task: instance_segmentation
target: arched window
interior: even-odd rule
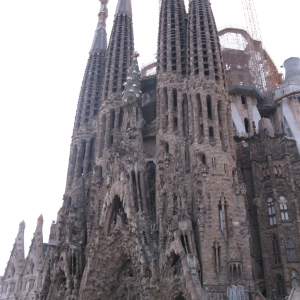
[[[285,296],[285,290],[284,281],[282,276],[278,274],[276,277],[276,278],[275,282],[276,280],[277,294],[279,296]]]
[[[289,220],[289,217],[287,209],[287,201],[285,197],[281,196],[279,198],[280,211],[281,215],[281,219],[284,220]]]
[[[269,220],[269,224],[272,226],[277,224],[276,220],[276,216],[274,203],[272,198],[269,198],[268,201],[268,210]]]
[[[295,248],[291,231],[288,229],[286,229],[285,232],[285,240],[287,255],[287,259],[290,260],[295,260]]]
[[[277,235],[273,234],[272,237],[272,246],[274,259],[274,263],[277,264],[281,264],[281,257],[279,243]]]

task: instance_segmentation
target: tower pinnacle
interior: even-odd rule
[[[107,48],[107,41],[106,24],[106,20],[108,16],[108,12],[107,5],[109,0],[100,0],[101,4],[101,6],[100,11],[98,15],[99,19],[95,33],[95,34],[91,49],[91,53],[94,53],[98,51],[105,51]]]
[[[132,17],[132,7],[131,0],[119,0],[118,3],[116,10],[116,12],[115,16],[121,14],[127,14],[131,19]]]

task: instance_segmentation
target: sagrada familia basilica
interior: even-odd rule
[[[285,78],[279,74],[268,54],[247,31],[235,28],[227,28],[218,32],[209,0],[190,0],[187,12],[183,0],[161,0],[156,61],[139,70],[138,53],[134,51],[133,21],[131,0],[118,0],[111,36],[107,47],[106,25],[108,0],[100,0],[101,4],[98,23],[88,60],[79,97],[70,150],[69,166],[63,204],[58,211],[57,220],[52,224],[48,241],[43,239],[43,216],[38,217],[36,231],[26,258],[24,252],[24,236],[25,222],[21,223],[4,275],[0,279],[0,299],[21,300],[150,300],[154,299],[179,300],[227,300],[300,299],[300,144],[300,58],[291,57],[284,62]]]

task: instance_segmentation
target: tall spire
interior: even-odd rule
[[[74,129],[75,131],[81,128],[86,125],[98,114],[98,110],[100,102],[100,91],[103,77],[104,63],[107,46],[106,21],[108,14],[107,6],[108,0],[100,0],[101,4],[98,23],[95,33],[94,39],[92,45],[88,62],[86,67],[85,74],[83,80],[78,103]]]
[[[90,53],[94,52],[93,53],[101,51],[105,51],[107,48],[107,41],[106,24],[106,20],[108,16],[108,12],[107,5],[109,0],[100,0],[101,4],[100,12],[99,12],[98,16],[99,18],[97,27],[95,33],[94,38],[91,49]]]
[[[78,102],[73,133],[73,139],[71,147],[68,175],[67,188],[70,188],[75,177],[81,177],[84,162],[88,166],[92,165],[90,157],[84,161],[84,153],[92,153],[94,145],[92,134],[94,122],[93,122],[98,114],[101,99],[100,98],[100,92],[102,84],[107,46],[106,21],[108,15],[107,4],[109,0],[100,0],[101,4],[100,11],[98,15],[99,19],[89,56],[84,76]],[[89,172],[89,166],[84,170]]]
[[[102,101],[111,100],[114,98],[121,100],[121,94],[123,90],[123,84],[126,79],[127,71],[130,66],[131,56],[134,50],[133,28],[132,21],[132,9],[131,0],[119,0],[116,11],[113,27],[107,52],[105,71],[102,93]]]

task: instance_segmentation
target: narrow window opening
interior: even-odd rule
[[[280,211],[281,215],[281,219],[284,221],[290,220],[289,219],[287,204],[287,201],[285,197],[281,196],[279,198]]]
[[[174,130],[175,132],[178,131],[178,120],[176,116],[174,119]]]
[[[295,248],[291,231],[288,229],[286,229],[285,232],[285,242],[286,246],[287,258],[289,260],[294,260],[296,259],[295,252]]]
[[[177,90],[175,89],[172,90],[173,96],[173,106],[176,111],[177,109],[177,101],[178,103],[177,98]]]
[[[111,111],[111,129],[115,128],[114,127],[115,121],[115,111],[113,108]]]
[[[243,105],[246,105],[246,98],[243,96],[241,96],[241,100]]]
[[[70,274],[75,275],[76,275],[76,268],[77,270],[76,265],[76,256],[74,255],[72,256],[71,257],[70,270]]]
[[[200,138],[203,138],[204,134],[204,129],[203,124],[200,124]]]
[[[187,95],[185,94],[183,95],[182,108],[182,116],[183,124],[183,133],[185,137],[188,137],[189,133],[189,126],[188,109],[188,104]]]
[[[224,228],[223,219],[223,212],[221,202],[218,207],[219,209],[219,223],[220,229],[222,232]]]
[[[135,172],[133,170],[132,172],[132,186],[133,190],[134,202],[135,211],[137,212],[139,211],[138,202],[137,188],[137,184]]]
[[[169,153],[169,144],[167,143],[165,143],[165,152],[168,153]]]
[[[274,264],[281,264],[281,257],[279,243],[277,235],[273,234],[272,237],[272,246],[273,250]]]
[[[102,128],[100,142],[99,157],[101,157],[103,155],[104,143],[106,132],[106,115],[103,115],[102,118]]]
[[[246,117],[244,120],[244,121],[246,133],[249,133],[249,121]]]
[[[279,297],[284,297],[285,295],[285,288],[284,281],[282,276],[278,274],[276,277],[276,281],[277,293]]]
[[[209,94],[206,99],[207,101],[207,109],[208,117],[211,121],[213,119],[212,108],[211,97]]]
[[[185,169],[187,174],[190,170],[190,159],[189,146],[187,145],[185,145]]]
[[[119,119],[118,126],[119,124],[118,128],[119,126],[119,130],[122,126],[124,114],[124,111],[122,107],[120,109],[119,115]]]
[[[201,100],[199,92],[197,95],[196,93],[196,97],[198,105],[198,111],[199,117],[202,117],[202,105]]]
[[[141,175],[139,171],[137,175],[138,189],[140,199],[142,199],[142,192],[140,178]],[[142,200],[141,202],[141,211],[143,211]]]
[[[269,223],[272,227],[273,226],[277,224],[276,219],[276,215],[274,203],[272,198],[269,198],[268,201],[268,207]]]
[[[212,126],[210,126],[209,129],[209,134],[210,140],[213,140],[214,138],[214,130]]]

